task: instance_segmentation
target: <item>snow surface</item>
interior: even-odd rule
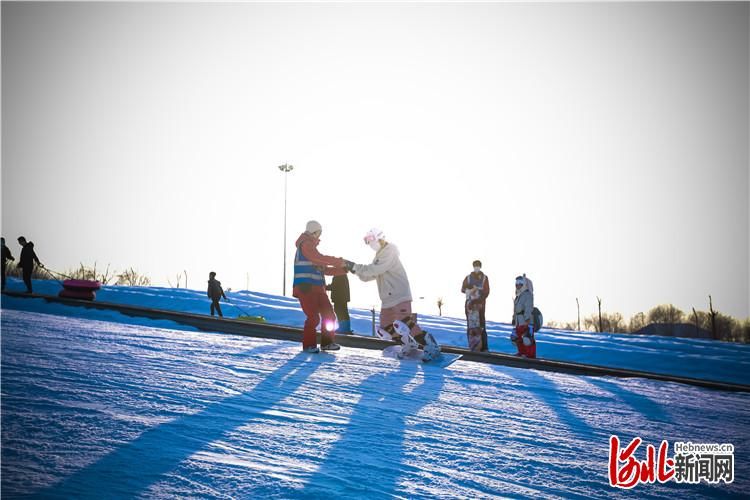
[[[418,498],[541,497],[637,498],[746,496],[750,491],[750,396],[649,380],[575,376],[459,361],[444,369],[385,358],[380,352],[345,348],[336,353],[301,354],[299,344],[202,332],[170,322],[133,318],[116,313],[2,296],[2,497],[88,498],[149,497],[279,498],[382,497]],[[540,353],[545,357],[648,369],[747,383],[747,346],[692,340],[544,331],[539,334]],[[625,443],[637,435],[657,447],[661,440],[735,445],[735,483],[715,485],[650,484],[628,491],[610,489],[607,479],[608,437],[616,433]],[[156,288],[107,287],[98,294],[99,300],[202,313],[209,311],[205,292]],[[301,325],[302,315],[293,299],[248,292],[229,293],[229,298],[248,314],[261,314],[274,323]],[[422,316],[422,323],[443,341],[465,346],[462,320]],[[507,324],[490,324],[491,348],[507,352]],[[355,311],[354,330],[369,332],[369,311]],[[56,282],[37,282],[34,289],[41,293],[57,293]],[[654,364],[632,365],[639,356]],[[21,288],[12,279],[8,288]]]

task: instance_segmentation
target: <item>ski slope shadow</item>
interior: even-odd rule
[[[649,416],[649,420],[664,423],[671,423],[672,419],[667,413],[662,405],[647,396],[625,388],[621,385],[609,380],[598,377],[592,377],[587,380],[589,384],[593,385],[611,394],[614,399],[627,405],[637,412]]]
[[[305,353],[300,353],[287,360],[284,364],[264,378],[248,392],[223,399],[194,414],[181,417],[146,431],[134,440],[115,450],[99,460],[57,483],[33,494],[34,497],[53,498],[80,498],[129,497],[137,496],[177,467],[186,459],[207,445],[222,437],[225,433],[262,417],[262,413],[292,393],[306,381],[325,360]]]
[[[555,381],[534,370],[525,370],[521,375],[521,381],[529,386],[528,394],[543,404],[550,410],[556,414],[559,422],[575,434],[588,437],[596,435],[599,431],[596,430],[583,419],[577,415],[569,408],[569,403],[576,399],[561,392],[560,387]]]
[[[422,367],[414,363],[403,363],[400,368],[390,372],[372,374],[357,387],[361,396],[341,437],[334,443],[321,464],[299,493],[306,498],[343,497],[393,497],[398,487],[398,480],[406,467],[404,463],[407,445],[405,435],[411,424],[407,420],[417,415],[423,407],[438,399],[444,384],[444,370]],[[412,389],[411,384],[420,370],[423,376],[421,383]]]

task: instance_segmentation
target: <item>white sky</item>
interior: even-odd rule
[[[474,258],[482,259],[493,288],[487,317],[508,322],[515,275],[525,272],[535,281],[536,301],[548,320],[575,320],[577,296],[583,317],[596,311],[596,296],[602,297],[604,310],[630,316],[664,302],[705,311],[711,293],[716,308],[735,317],[750,317],[748,134],[749,3],[583,4],[272,4],[2,3],[2,233],[17,256],[20,233],[34,241],[41,259],[52,269],[65,270],[83,263],[135,268],[162,285],[187,269],[190,287],[202,287],[212,269],[226,287],[253,290],[282,293],[283,176],[276,167],[286,161],[296,167],[289,177],[287,292],[291,291],[293,244],[308,219],[318,219],[325,227],[320,251],[365,263],[374,255],[361,238],[374,225],[400,247],[419,312],[437,313],[436,297],[445,298],[444,313],[463,316],[460,285]],[[378,304],[375,285],[351,278],[354,307]]]

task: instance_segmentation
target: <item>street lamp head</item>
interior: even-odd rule
[[[293,165],[285,164],[278,166],[279,170],[285,172],[289,172],[293,170]]]

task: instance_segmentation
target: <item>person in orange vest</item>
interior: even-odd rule
[[[317,353],[321,350],[337,350],[341,347],[335,343],[335,322],[336,318],[330,301],[327,295],[324,275],[331,275],[335,276],[347,273],[343,259],[322,254],[317,250],[322,232],[322,225],[314,219],[306,223],[306,229],[298,238],[295,245],[297,249],[295,254],[294,265],[293,296],[297,298],[306,316],[303,330],[302,347],[305,352]],[[317,347],[316,327],[321,322],[321,346]]]

